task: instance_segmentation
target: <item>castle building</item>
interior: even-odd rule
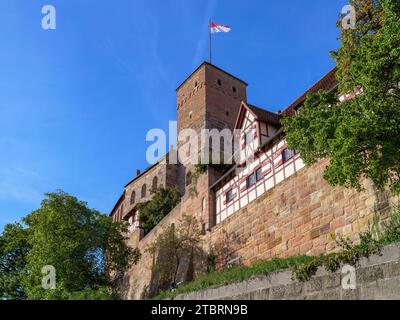
[[[207,184],[200,190],[201,197],[197,196],[198,200],[196,207],[200,207],[202,213],[201,217],[208,228],[222,221],[286,178],[304,167],[299,155],[286,148],[280,122],[281,116],[290,116],[298,109],[305,100],[307,93],[317,91],[321,89],[334,89],[337,84],[334,75],[334,69],[330,72],[281,114],[273,113],[247,103],[247,83],[210,63],[204,62],[177,88],[177,118],[178,132],[184,129],[192,129],[200,136],[203,129],[216,130],[231,129],[242,130],[240,158],[247,159],[254,155],[255,159],[251,164],[245,163],[234,164],[229,172],[222,177],[217,171],[207,171]],[[124,187],[124,191],[109,215],[116,221],[124,220],[130,222],[132,231],[139,228],[137,206],[141,203],[149,201],[152,195],[151,190],[161,187],[170,187],[177,186],[183,195],[187,193],[190,183],[190,177],[194,169],[192,165],[168,164],[169,153],[142,173],[138,170],[136,176]],[[246,170],[235,176],[237,166],[245,166]],[[182,145],[178,142],[178,148]],[[206,207],[208,212],[204,214]]]
[[[132,179],[125,187],[123,192],[110,214],[113,219],[129,221],[131,226],[129,244],[145,252],[162,230],[175,223],[184,215],[191,215],[201,221],[204,234],[204,251],[212,249],[217,253],[218,264],[223,266],[235,261],[246,265],[256,260],[307,254],[317,255],[334,250],[335,244],[329,235],[338,233],[356,239],[358,233],[366,229],[376,207],[385,208],[391,200],[389,196],[383,196],[366,180],[364,184],[365,190],[361,192],[329,186],[323,178],[323,172],[328,160],[322,160],[311,167],[305,166],[298,151],[288,149],[280,119],[291,116],[299,112],[308,94],[322,90],[336,90],[338,85],[334,68],[281,112],[274,113],[253,105],[247,101],[247,83],[214,65],[204,62],[177,88],[177,105],[178,133],[185,129],[191,129],[200,134],[203,129],[240,130],[239,159],[224,173],[211,166],[194,181],[190,178],[195,169],[193,164],[173,164],[169,162],[170,153]],[[178,186],[182,195],[181,202],[154,228],[145,236],[138,221],[138,204],[149,201],[152,195],[150,191],[156,188]],[[127,298],[138,299],[145,297],[154,277],[149,267],[154,262],[148,255],[143,255],[138,265],[133,266],[128,275],[129,288]],[[189,192],[194,183],[196,188],[195,194]],[[178,141],[178,150],[183,144]]]

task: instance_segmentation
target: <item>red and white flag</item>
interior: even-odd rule
[[[210,25],[210,27],[211,33],[228,32],[232,31],[231,30],[231,28],[229,26],[221,25],[211,22]]]

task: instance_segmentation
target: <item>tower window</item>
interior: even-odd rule
[[[147,189],[147,187],[145,183],[142,187],[141,192],[141,197],[144,198],[146,197]]]
[[[157,189],[158,185],[158,178],[156,177],[154,177],[152,183],[152,190],[154,193]]]
[[[235,94],[237,91],[236,87],[234,86],[233,85],[232,90]]]
[[[226,116],[229,117],[230,113],[229,115],[229,111],[226,111]]]
[[[195,87],[197,87],[198,86],[198,82],[196,81],[195,83]]]
[[[132,191],[131,196],[130,203],[132,206],[135,202],[136,200],[135,197],[136,199],[136,195],[135,191]]]
[[[218,78],[217,82],[220,87],[222,85],[222,81],[219,79]]]

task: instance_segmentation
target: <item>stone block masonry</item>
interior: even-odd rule
[[[363,191],[359,193],[355,190],[338,187],[333,188],[323,179],[323,172],[327,164],[327,159],[310,167],[306,167],[278,185],[221,223],[213,227],[208,236],[208,242],[210,246],[214,246],[219,257],[219,266],[223,267],[225,262],[239,257],[242,264],[247,265],[257,260],[265,260],[277,257],[282,258],[300,255],[319,255],[323,253],[331,252],[336,249],[335,236],[341,235],[357,242],[359,232],[366,231],[375,213],[379,213],[383,218],[387,217],[390,205],[399,201],[388,193],[378,192],[371,183],[365,182]],[[218,252],[229,252],[230,256],[221,258]],[[228,241],[230,248],[226,248]]]
[[[340,234],[356,242],[359,233],[365,231],[376,212],[386,217],[391,204],[399,201],[388,193],[378,192],[370,183],[365,182],[363,191],[359,193],[355,190],[329,186],[323,178],[323,171],[328,161],[322,161],[312,166],[306,167],[278,185],[221,223],[212,227],[204,237],[203,244],[205,253],[213,247],[217,257],[217,266],[222,268],[232,261],[246,265],[258,260],[266,260],[278,257],[282,258],[300,255],[317,255],[337,250],[333,236]],[[138,265],[134,266],[127,276],[129,281],[129,293],[127,297],[131,299],[140,299],[151,282],[151,266],[153,262],[149,254],[145,253],[146,248],[155,240],[158,234],[172,223],[176,223],[185,214],[195,215],[199,220],[206,218],[201,210],[200,199],[206,195],[204,190],[209,178],[207,173],[198,179],[198,188],[202,193],[192,199],[188,193],[183,197],[181,205],[176,208],[154,229],[143,239],[131,245],[138,246],[144,255]],[[268,294],[278,297],[280,288]],[[317,288],[321,285],[316,282],[308,285]],[[339,298],[341,293],[329,292]],[[300,289],[294,285],[293,292]],[[335,282],[335,278],[328,278]],[[288,293],[281,294],[286,297]],[[265,292],[259,294],[265,296]]]
[[[384,248],[381,256],[373,256],[369,258],[362,259],[358,268],[356,268],[356,285],[355,289],[343,289],[342,284],[343,275],[340,270],[335,273],[330,273],[320,268],[315,276],[309,281],[304,283],[292,280],[292,272],[289,270],[280,272],[272,273],[266,276],[262,276],[246,281],[223,286],[216,287],[201,291],[181,295],[175,298],[175,300],[281,300],[361,300],[400,299],[400,244],[394,244]]]

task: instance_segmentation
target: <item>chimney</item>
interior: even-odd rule
[[[136,171],[136,176],[139,176],[141,172],[140,171],[138,168]]]

